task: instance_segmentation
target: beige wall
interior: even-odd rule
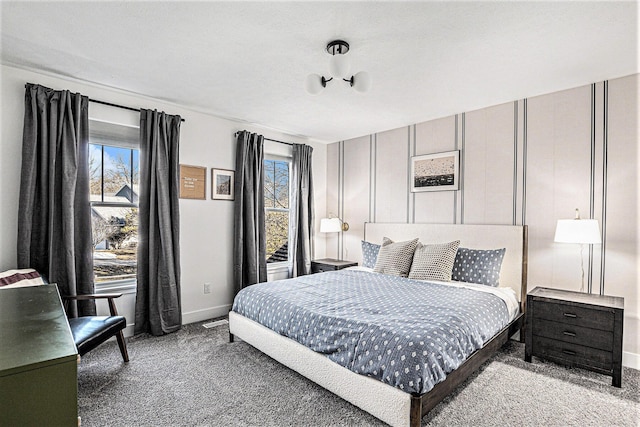
[[[589,217],[591,209],[607,235],[604,245],[593,245],[593,257],[585,250],[585,271],[594,293],[599,293],[602,282],[605,294],[625,297],[624,351],[625,365],[640,368],[640,347],[638,332],[640,308],[639,297],[638,202],[639,187],[638,116],[639,74],[434,120],[398,129],[331,144],[328,148],[327,177],[327,210],[341,215],[351,226],[351,231],[327,239],[327,255],[360,261],[364,222],[466,223],[471,224],[527,224],[529,228],[529,290],[537,285],[578,291],[580,287],[580,246],[553,242],[557,219],[573,217],[574,209],[579,208],[584,218]],[[410,193],[408,174],[411,156],[453,150],[461,150],[461,191]]]
[[[238,130],[246,129],[274,139],[306,143],[313,146],[315,205],[318,231],[320,218],[325,212],[326,177],[326,145],[306,141],[271,130],[223,119],[151,98],[131,95],[104,87],[2,65],[0,93],[1,100],[0,187],[0,270],[16,268],[16,252],[18,201],[21,160],[22,130],[24,111],[24,86],[26,82],[38,83],[55,89],[67,89],[100,100],[130,106],[162,110],[170,114],[180,114],[185,120],[181,127],[180,163],[207,167],[207,201],[180,199],[180,209],[183,322],[188,323],[226,314],[230,307],[233,296],[232,275],[233,221],[233,202],[210,199],[210,168],[235,169],[235,146],[234,133]],[[139,125],[139,113],[90,103],[89,117],[124,124]],[[126,315],[130,330],[133,323],[134,294],[130,294],[118,302],[122,312]],[[323,258],[325,250],[324,236],[317,232],[315,254]],[[265,151],[276,151],[281,154],[283,144],[265,143]],[[211,283],[211,293],[205,295],[202,288],[205,282]]]

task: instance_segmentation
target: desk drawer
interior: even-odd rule
[[[591,347],[607,351],[611,351],[613,347],[613,332],[594,329],[563,323],[555,322],[543,319],[537,319],[532,326],[532,333],[535,335],[570,343]]]
[[[541,319],[545,319],[553,322],[557,322],[589,328],[607,331],[613,331],[614,327],[614,312],[611,310],[606,310],[581,306],[575,306],[559,303],[555,303],[543,301],[536,301],[533,311],[533,317]]]
[[[613,357],[611,351],[605,351],[593,348],[560,341],[533,335],[533,348],[535,349],[533,355],[558,361],[563,361],[570,365],[577,365],[589,368],[596,368],[600,370],[608,371],[612,371]]]

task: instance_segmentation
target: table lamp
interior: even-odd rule
[[[320,222],[320,232],[325,233],[338,232],[343,231],[347,231],[349,228],[349,224],[341,220],[340,218],[335,217],[333,218],[322,218]]]
[[[558,220],[554,240],[555,242],[580,244],[580,252],[582,279],[582,284],[580,290],[582,293],[584,290],[584,273],[583,250],[585,244],[601,244],[601,236],[598,221],[594,219],[580,219],[579,209],[575,209],[575,219],[562,219]]]

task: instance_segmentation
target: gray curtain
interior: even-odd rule
[[[88,129],[88,98],[77,93],[73,94],[68,91],[56,91],[39,85],[27,84],[25,94],[25,106],[18,223],[18,238],[17,251],[19,268],[34,268],[47,277],[50,283],[56,283],[62,295],[90,294],[94,292],[91,232],[91,210],[89,198]],[[82,301],[68,306],[68,315],[72,317],[95,314],[95,304],[91,301]]]
[[[235,234],[234,245],[234,282],[236,294],[246,286],[260,282],[264,282],[267,278],[264,197],[264,165],[263,136],[243,131],[238,134],[237,138],[234,204],[234,230]]]
[[[139,209],[137,286],[135,325],[135,333],[149,332],[155,336],[173,332],[181,328],[182,322],[180,284],[179,217],[179,141],[181,118],[154,111],[142,109],[140,123],[140,182]]]
[[[313,148],[307,145],[293,144],[293,150],[291,188],[290,231],[290,237],[289,254],[292,261],[290,276],[295,277],[311,273],[311,261],[313,256],[314,218],[314,202],[312,170],[312,156]]]

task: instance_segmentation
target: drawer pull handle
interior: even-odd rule
[[[562,314],[566,317],[573,318],[577,318],[577,315],[572,313],[564,313]]]
[[[563,349],[562,352],[568,355],[575,356],[576,354],[576,352],[575,351],[567,350]]]
[[[567,331],[564,331],[563,334],[564,335],[571,337],[575,337],[576,335],[575,333]]]

